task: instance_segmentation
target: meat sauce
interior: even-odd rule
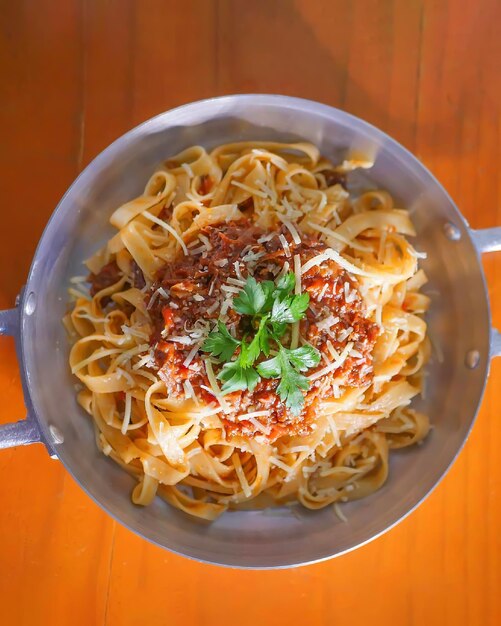
[[[175,263],[166,265],[158,274],[156,281],[147,297],[154,328],[150,341],[154,349],[155,363],[171,397],[185,397],[185,384],[188,380],[199,399],[207,403],[215,402],[200,351],[189,359],[195,344],[186,345],[183,339],[209,323],[212,327],[221,314],[221,302],[228,294],[220,288],[231,278],[247,277],[250,271],[258,281],[275,279],[287,261],[293,270],[293,256],[298,253],[302,265],[328,247],[314,237],[303,235],[301,244],[295,245],[286,229],[267,235],[248,220],[204,227],[201,232],[209,241],[208,250],[179,258]],[[318,366],[308,371],[308,376],[325,368],[333,359],[334,349],[339,355],[350,341],[353,345],[348,357],[340,367],[319,376],[304,393],[305,400],[302,412],[294,416],[282,402],[276,391],[280,380],[262,379],[253,391],[236,392],[224,396],[231,412],[220,415],[227,435],[260,436],[272,441],[283,435],[304,435],[314,430],[320,400],[337,394],[339,386],[359,386],[368,384],[373,377],[372,352],[378,333],[378,326],[366,317],[362,299],[354,281],[332,260],[309,269],[302,277],[302,289],[310,294],[310,307],[300,325],[301,336],[324,355]],[[233,327],[238,338],[242,337],[241,316],[230,307],[227,311],[225,325]],[[250,420],[237,418],[243,414],[267,410],[269,415]],[[287,257],[278,234],[283,234],[288,241],[291,256]],[[160,286],[169,298],[153,296]]]

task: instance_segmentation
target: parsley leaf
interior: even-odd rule
[[[290,361],[295,368],[302,372],[317,365],[320,361],[320,354],[318,350],[309,344],[306,344],[301,347],[291,350],[284,349],[286,352]]]
[[[273,306],[275,290],[276,290],[275,285],[276,284],[272,281],[267,280],[260,283],[262,287],[265,294],[265,303],[262,309],[261,313],[267,313],[271,312]]]
[[[244,340],[241,344],[241,352],[239,356],[239,361],[243,367],[251,367],[260,355],[262,348],[262,337],[265,331],[265,326],[269,316],[264,316],[261,320],[255,335],[251,342],[248,345]]]
[[[277,388],[277,392],[280,397],[289,408],[293,414],[299,414],[304,403],[304,397],[301,391],[309,389],[309,381],[304,375],[300,373],[318,364],[320,360],[320,353],[310,345],[306,345],[292,350],[287,349],[280,345],[278,355],[266,361],[259,363],[257,367],[258,374],[264,378],[281,378],[280,383]]]
[[[274,302],[271,317],[271,321],[275,323],[293,323],[302,319],[309,305],[310,298],[308,293],[305,293],[293,296],[289,296],[282,300],[276,299]]]
[[[288,272],[281,277],[278,282],[276,286],[276,296],[283,298],[290,295],[294,288],[296,279],[294,272]]]
[[[309,305],[309,293],[293,294],[295,283],[295,276],[293,272],[288,272],[275,283],[269,280],[258,283],[253,277],[248,277],[244,286],[233,300],[233,308],[243,316],[249,316],[244,325],[248,332],[241,341],[234,338],[220,319],[217,324],[217,329],[211,332],[201,348],[224,363],[216,378],[223,382],[222,390],[224,394],[248,390],[253,392],[261,378],[278,379],[277,393],[292,413],[299,414],[304,403],[304,393],[309,387],[309,381],[302,373],[320,362],[320,353],[312,346],[306,345],[293,349],[285,348],[281,343],[281,339],[286,332],[289,325],[302,320]],[[272,346],[279,351],[272,358],[259,362],[261,355],[269,357]],[[237,358],[231,360],[238,348]]]
[[[267,297],[261,283],[259,283],[252,277],[247,277],[245,285],[233,301],[233,308],[239,313],[243,315],[254,315],[258,314],[266,303]]]
[[[221,389],[224,395],[238,391],[243,391],[248,390],[253,391],[260,379],[259,375],[255,369],[251,367],[243,367],[241,364],[239,358],[235,361],[225,363],[221,371],[218,375],[218,379],[225,381]]]
[[[240,342],[231,335],[224,324],[219,320],[217,324],[218,328],[210,333],[202,346],[203,351],[208,352],[224,361],[229,361],[233,355]]]

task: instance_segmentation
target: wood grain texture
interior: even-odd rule
[[[343,108],[379,126],[417,154],[446,187],[474,228],[501,224],[501,39],[498,34],[501,9],[499,1],[339,0],[138,0],[0,0],[0,214],[0,308],[11,306],[24,280],[41,231],[56,203],[79,170],[116,137],[149,116],[193,99],[234,92],[269,92],[304,96]],[[57,624],[131,626],[147,624],[190,625],[305,623],[312,626],[336,623],[447,626],[493,626],[501,623],[501,426],[501,361],[494,362],[478,421],[462,454],[440,486],[416,512],[385,536],[340,559],[296,570],[269,572],[239,572],[197,564],[154,547],[113,522],[74,483],[61,466],[37,446],[0,452],[0,623],[27,626]],[[0,339],[0,420],[4,422],[23,416],[23,402],[12,341]],[[484,258],[495,322],[501,328],[501,254]]]

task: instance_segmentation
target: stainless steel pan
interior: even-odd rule
[[[170,550],[206,562],[249,568],[275,568],[310,563],[338,555],[365,543],[389,529],[416,507],[442,478],[467,439],[481,401],[491,358],[501,353],[501,335],[491,327],[488,297],[479,254],[501,248],[501,228],[472,231],[440,184],[406,149],[372,126],[344,112],[311,101],[280,96],[239,95],[196,102],[159,115],[121,137],[94,160],[70,187],[48,224],[37,249],[25,287],[14,308],[0,313],[0,333],[15,336],[27,410],[27,419],[0,427],[0,448],[39,442],[61,461],[86,492],[112,516],[142,536]],[[111,234],[107,219],[114,208],[140,193],[157,162],[196,142],[208,147],[225,142],[249,139],[307,140],[316,144],[327,157],[341,158],[349,148],[376,155],[375,168],[352,179],[356,187],[385,187],[411,212],[418,231],[416,246],[429,254],[423,265],[429,277],[433,304],[428,320],[437,355],[430,365],[426,398],[418,403],[430,415],[434,428],[423,446],[392,453],[390,479],[384,489],[363,500],[345,505],[348,523],[339,522],[330,508],[319,512],[286,509],[227,513],[210,525],[193,520],[159,500],[146,509],[134,506],[129,499],[133,479],[96,449],[91,422],[76,405],[73,382],[67,365],[68,345],[61,319],[67,308],[66,291],[70,275],[82,273],[81,262]]]

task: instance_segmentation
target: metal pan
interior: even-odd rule
[[[121,137],[94,160],[70,187],[48,224],[37,249],[25,287],[14,308],[0,313],[0,333],[15,336],[27,411],[26,419],[0,427],[0,448],[39,442],[61,461],[86,492],[113,517],[143,537],[173,551],[202,561],[246,568],[275,568],[306,564],[342,554],[382,534],[413,510],[442,478],[464,444],[476,416],[488,374],[490,359],[501,353],[501,335],[492,329],[488,297],[479,254],[501,249],[501,228],[472,231],[442,187],[414,156],[384,133],[347,113],[311,101],[280,96],[260,95],[238,95],[196,102],[159,115]],[[429,414],[434,428],[424,445],[392,453],[389,481],[380,491],[363,500],[345,505],[348,523],[341,523],[330,508],[317,512],[284,508],[266,511],[229,512],[210,525],[191,519],[158,499],[148,508],[135,507],[129,499],[134,480],[96,449],[92,424],[76,404],[72,378],[67,363],[68,345],[61,319],[67,308],[66,290],[70,276],[82,273],[81,262],[111,235],[107,220],[113,209],[140,192],[156,164],[167,156],[195,143],[209,147],[226,142],[249,139],[309,140],[318,146],[323,154],[339,160],[351,149],[374,155],[376,165],[365,174],[352,177],[356,187],[380,187],[388,189],[401,205],[411,210],[418,233],[416,247],[429,253],[422,265],[430,278],[429,290],[434,302],[427,320],[438,357],[429,366],[427,394],[417,405]]]

